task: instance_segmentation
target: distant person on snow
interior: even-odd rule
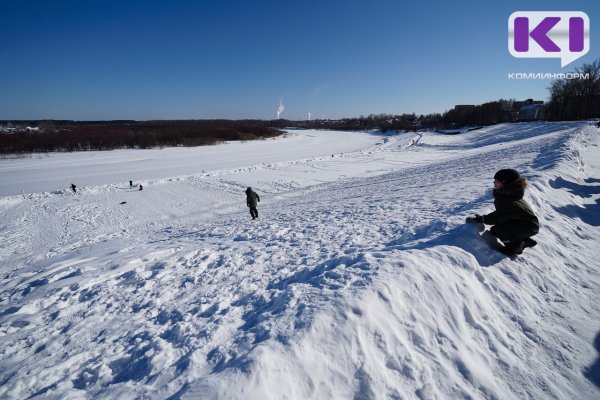
[[[142,191],[143,189],[143,187],[140,183],[139,187],[139,191]]]
[[[129,182],[130,186],[131,189],[133,187],[133,183],[131,179]]]
[[[537,242],[530,238],[539,232],[539,221],[529,205],[523,198],[527,183],[526,177],[521,177],[515,169],[501,169],[494,176],[494,203],[496,210],[484,216],[466,217],[466,223],[481,223],[494,226],[489,231],[505,245],[499,250],[506,255],[521,254],[524,248],[536,246]]]
[[[247,205],[250,209],[250,213],[252,217],[253,220],[257,218],[258,217],[257,204],[259,201],[260,203],[260,198],[258,194],[257,193],[253,191],[251,187],[248,187],[245,192],[247,196]]]
[[[71,189],[75,194],[76,192],[76,185],[72,183],[70,187],[71,187]]]

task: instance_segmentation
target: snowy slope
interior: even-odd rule
[[[201,166],[188,161],[172,164],[193,150],[177,149],[163,162],[147,151],[122,151],[104,155],[54,154],[47,158],[0,161],[3,183],[10,187],[4,194],[22,193],[14,182],[47,182],[44,191],[0,197],[0,343],[0,397],[5,398],[288,398],[397,398],[418,399],[476,398],[598,399],[598,347],[600,304],[600,159],[598,131],[593,122],[504,124],[452,136],[430,133],[383,136],[368,133],[294,132],[286,137],[261,142],[231,143],[210,148],[220,155]],[[479,237],[475,227],[462,223],[467,215],[492,211],[491,180],[496,169],[516,167],[531,181],[526,197],[543,222],[538,246],[511,260],[489,249]],[[261,196],[259,220],[250,222],[243,191],[250,184]],[[65,163],[81,177],[83,189],[75,195],[63,189]],[[138,172],[145,191],[129,190],[123,166]],[[33,162],[39,175],[23,165]],[[93,166],[102,157],[101,174]]]

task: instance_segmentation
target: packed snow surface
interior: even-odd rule
[[[0,398],[307,399],[466,399],[600,399],[600,132],[593,121],[580,122],[502,124],[456,135],[426,132],[393,134],[366,132],[289,131],[285,136],[261,141],[192,148],[53,154],[0,161]],[[510,259],[486,246],[476,226],[463,223],[466,216],[493,211],[492,176],[500,168],[517,168],[529,181],[526,198],[542,221],[537,245]],[[260,194],[259,219],[252,221],[244,201],[247,185]],[[67,188],[73,182],[79,187],[75,194]]]

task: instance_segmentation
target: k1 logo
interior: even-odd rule
[[[508,47],[511,55],[518,58],[560,58],[562,68],[589,52],[590,26],[589,17],[583,12],[576,11],[572,12],[562,12],[518,11],[510,15],[508,22]]]

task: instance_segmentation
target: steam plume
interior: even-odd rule
[[[284,112],[285,108],[283,104],[282,99],[280,99],[280,103],[277,112],[277,119],[279,119],[281,114]]]

